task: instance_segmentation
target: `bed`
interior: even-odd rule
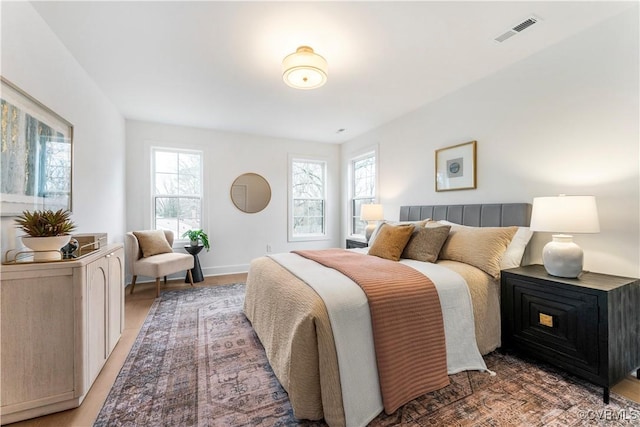
[[[383,409],[366,297],[353,281],[339,272],[296,254],[288,253],[259,258],[252,261],[247,280],[244,311],[265,349],[268,360],[282,386],[288,392],[296,418],[315,420],[323,419],[332,427],[365,425]],[[525,247],[531,235],[528,229],[532,205],[521,203],[505,204],[437,205],[401,206],[399,222],[424,225],[425,220],[452,228],[440,254],[446,259],[439,259],[434,263],[402,258],[400,262],[420,271],[432,279],[440,295],[446,340],[447,370],[449,374],[470,369],[486,370],[482,356],[496,349],[500,344],[499,269],[519,264]],[[476,250],[460,249],[460,244],[481,233],[505,234],[509,230],[508,248],[503,249],[498,260],[492,259],[490,269],[485,268],[483,255]],[[379,241],[370,246],[371,250],[380,247]],[[516,246],[515,256],[511,249]]]

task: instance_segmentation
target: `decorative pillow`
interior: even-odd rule
[[[520,267],[524,253],[524,252],[533,234],[529,227],[518,227],[518,229],[513,237],[501,259],[500,264],[500,269],[506,269]],[[475,228],[454,223],[444,220],[439,220],[438,223],[448,225],[454,225],[462,227]]]
[[[518,227],[470,227],[455,225],[451,225],[451,229],[447,240],[442,247],[439,258],[457,261],[472,265],[484,271],[495,279],[499,278],[500,270],[500,262],[503,255],[517,230]]]
[[[420,227],[424,227],[431,219],[424,219],[426,220],[414,221],[383,221],[378,224],[374,230],[371,235],[368,244],[370,248],[376,239],[380,229],[384,224],[388,224],[393,226],[398,225],[406,225],[413,224],[416,228]]]
[[[165,253],[169,253],[173,251],[166,238],[163,230],[151,230],[149,231],[134,231],[133,233],[136,237],[144,257],[148,257],[159,254]]]
[[[378,235],[373,244],[369,249],[368,254],[391,260],[398,261],[415,227],[414,224],[391,225],[387,224],[383,224],[380,228]]]
[[[431,223],[421,227],[415,228],[409,240],[402,253],[401,257],[421,261],[434,263],[437,260],[439,253],[449,234],[451,226],[447,225],[440,225]]]
[[[529,227],[518,227],[518,228],[510,243],[502,257],[500,264],[501,269],[506,269],[520,267],[525,249],[533,234]]]

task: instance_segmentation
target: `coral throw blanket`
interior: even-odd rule
[[[371,314],[373,335],[383,404],[386,413],[390,414],[404,404],[423,394],[442,388],[449,384],[447,369],[445,338],[441,307],[436,288],[430,279],[412,268],[397,262],[341,249],[294,251],[294,253],[336,270],[347,276],[359,285],[367,296]]]

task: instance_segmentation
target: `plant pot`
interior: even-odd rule
[[[199,242],[199,240],[191,240],[190,243],[191,246],[198,246]]]
[[[70,242],[71,235],[60,235],[62,236],[39,237],[21,236],[22,243],[28,248],[34,251],[34,261],[38,262],[49,261],[53,261],[62,259],[62,254],[59,250]]]

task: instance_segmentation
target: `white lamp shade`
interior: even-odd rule
[[[530,227],[531,231],[548,232],[575,233],[598,233],[600,230],[596,201],[594,196],[569,196],[562,195],[550,197],[534,197]]]
[[[530,227],[532,231],[560,233],[596,233],[600,231],[596,202],[594,196],[569,196],[562,195],[553,197],[534,197]],[[563,234],[554,234],[551,242],[547,243],[543,249],[543,263],[547,272],[554,276],[569,278],[577,278],[582,271],[583,261],[583,251],[578,245],[574,243],[571,235]]]
[[[294,88],[301,89],[312,89],[317,88],[325,84],[327,80],[328,65],[326,60],[321,56],[315,53],[311,47],[305,46],[299,46],[296,52],[285,57],[282,63],[283,75],[283,79],[286,84]]]
[[[379,221],[384,219],[383,210],[383,206],[380,204],[365,204],[361,206],[361,210],[360,219],[366,221]]]

